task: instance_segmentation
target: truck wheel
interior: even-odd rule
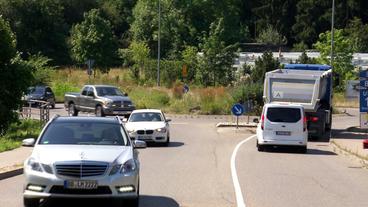
[[[332,127],[332,114],[333,108],[331,108],[330,111],[330,119],[329,117],[330,122],[328,124],[327,123],[325,128],[328,130],[330,130]]]
[[[68,115],[71,116],[78,116],[78,112],[75,107],[74,103],[70,103],[68,107]]]
[[[40,203],[39,201],[40,201],[39,199],[31,198],[23,198],[23,202],[25,207],[38,207]]]
[[[97,106],[96,109],[95,113],[97,117],[104,117],[105,115],[103,111],[102,106]]]

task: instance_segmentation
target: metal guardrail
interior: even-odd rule
[[[49,109],[51,106],[50,102],[43,101],[37,100],[30,100],[26,103],[28,103],[28,106],[26,106],[22,107],[22,109],[20,113],[21,118],[26,119],[30,119],[34,118],[39,117],[39,120],[45,123],[49,121],[50,117],[50,114]],[[36,105],[38,107],[34,108],[32,107],[32,105]]]

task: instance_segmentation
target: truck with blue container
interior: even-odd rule
[[[328,129],[331,129],[332,121],[332,71],[331,66],[327,65],[311,64],[286,64],[283,69],[278,69],[265,73],[263,98],[265,103],[290,103],[299,104],[303,106],[306,114],[306,118],[309,137],[316,138],[322,137]]]

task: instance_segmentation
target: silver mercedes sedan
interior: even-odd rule
[[[33,138],[23,140],[23,146],[34,146],[32,154],[24,163],[24,173],[25,177],[24,192],[24,205],[30,207],[39,206],[41,200],[54,197],[57,198],[112,198],[125,206],[139,206],[139,173],[140,165],[136,148],[146,148],[146,142],[136,140],[132,143],[122,123],[118,117],[114,118],[82,117],[55,117],[46,124],[37,141]]]

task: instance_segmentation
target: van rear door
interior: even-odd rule
[[[264,132],[264,140],[279,140],[292,141],[303,140],[304,136],[303,135],[303,113],[302,108],[298,107],[268,107],[266,111],[265,119]]]

